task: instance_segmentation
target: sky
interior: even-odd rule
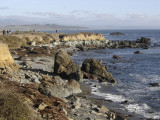
[[[160,0],[78,0],[24,0],[0,0],[0,24],[56,24],[65,25],[82,26],[92,28],[102,29],[113,28],[156,28],[156,29],[160,28],[160,10],[159,8],[160,4]]]

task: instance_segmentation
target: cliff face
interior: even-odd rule
[[[13,59],[10,53],[7,45],[3,43],[0,43],[0,49],[1,47],[0,52],[0,69],[4,69],[2,70],[7,69],[13,69],[18,68],[18,65],[15,64]]]
[[[102,40],[106,40],[102,34],[96,33],[74,33],[72,34],[68,34],[60,35],[59,37],[61,42],[62,41],[78,41],[82,40],[86,41],[95,40],[101,41]]]

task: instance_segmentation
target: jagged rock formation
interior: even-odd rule
[[[150,44],[150,39],[148,38],[143,37],[140,39],[138,39],[134,41],[110,41],[107,46],[107,48],[114,48],[112,49],[119,48],[145,48],[143,49],[149,48]]]
[[[97,77],[99,81],[103,82],[107,82],[116,83],[116,82],[113,77],[112,74],[106,71],[105,66],[103,66],[101,62],[99,60],[93,59],[85,59],[85,60],[82,65],[81,70],[89,74],[85,74],[87,77],[92,75],[96,76],[96,79]]]
[[[70,56],[67,52],[59,50],[61,51],[57,52],[56,56],[55,56],[54,71],[55,74],[61,76],[61,77],[67,79],[65,78],[70,79],[74,79],[78,81],[82,81],[83,79],[83,73],[81,71],[80,67],[75,63],[73,61]]]
[[[0,49],[1,47],[0,52],[0,73],[11,72],[12,72],[17,69],[18,69],[18,65],[15,64],[13,59],[10,53],[7,45],[3,43],[0,43]]]

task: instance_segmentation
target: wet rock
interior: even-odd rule
[[[120,103],[122,104],[130,104],[130,102],[126,100],[122,102]]]
[[[150,44],[150,39],[148,38],[143,37],[140,39],[138,39],[134,41],[125,41],[127,40],[123,41],[112,41],[108,42],[108,43],[107,47],[110,48],[117,49],[118,48],[122,48],[120,49],[125,48],[141,48],[145,49],[149,48]]]
[[[141,39],[137,39],[137,41],[135,42],[141,43],[145,43],[143,44],[149,45],[150,43],[150,38],[142,37]]]
[[[125,35],[125,34],[118,32],[113,32],[115,33],[110,33],[110,35]]]
[[[159,83],[149,83],[149,85],[153,86],[151,87],[155,87],[159,86]]]
[[[101,82],[107,82],[116,83],[116,82],[111,73],[107,72],[104,65],[102,65],[102,64],[99,60],[93,59],[85,59],[85,60],[82,65],[81,70],[87,73],[97,76],[98,80]]]
[[[83,81],[83,74],[79,66],[75,63],[73,61],[70,56],[69,56],[67,52],[59,50],[61,51],[57,52],[57,53],[55,57],[54,71],[55,73],[56,74],[64,78],[70,79],[74,79],[78,81]]]
[[[117,65],[116,67],[115,65],[114,69],[118,69]]]
[[[115,59],[119,59],[122,58],[117,55],[113,55],[113,58]]]
[[[134,54],[141,54],[143,53],[139,51],[135,51]]]

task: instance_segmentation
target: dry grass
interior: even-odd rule
[[[55,97],[49,97],[42,94],[38,91],[39,85],[37,84],[22,84],[8,80],[8,77],[6,76],[0,76],[0,120],[42,120],[40,119],[47,120],[68,120],[68,119],[62,110],[62,108],[68,109],[64,102],[60,99]],[[38,110],[38,107],[41,103],[44,103],[48,105],[49,106],[42,110]],[[38,112],[39,113],[35,112],[37,108]],[[50,118],[46,117],[49,116],[50,116]],[[10,89],[8,92],[8,88]],[[39,116],[40,114],[41,116],[41,117]]]
[[[4,90],[2,91],[0,91],[0,117],[6,120],[31,120],[31,118],[32,114],[28,107],[24,102],[23,104],[22,98],[17,94],[12,91]]]
[[[13,36],[0,36],[0,41],[9,45],[7,46],[10,48],[20,48],[22,46],[27,46],[27,43],[25,39],[20,39],[19,37]]]

